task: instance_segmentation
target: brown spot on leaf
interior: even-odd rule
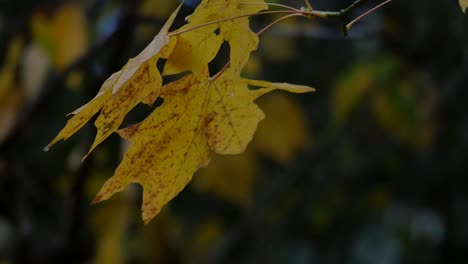
[[[215,112],[211,112],[207,114],[204,119],[204,125],[207,126],[216,118],[214,117],[218,114]]]

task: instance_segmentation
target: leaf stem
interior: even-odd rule
[[[256,33],[257,35],[261,35],[264,32],[270,28],[274,25],[283,20],[291,17],[302,16],[302,17],[306,17],[308,16],[301,13],[294,13],[292,14],[286,15],[282,17],[278,18],[278,19],[272,22]]]
[[[340,16],[347,16],[351,11],[360,7],[369,1],[370,0],[358,0],[354,2],[346,8],[340,12]]]
[[[275,3],[257,3],[241,2],[240,5],[265,5],[279,7],[287,9],[294,11],[298,11],[300,12],[302,10],[293,7],[281,4]]]
[[[394,0],[387,0],[369,10],[352,21],[347,24],[346,26],[346,30],[349,31],[352,26],[359,21],[368,15],[385,5],[389,3]]]

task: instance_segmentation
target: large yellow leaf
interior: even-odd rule
[[[174,43],[169,40],[168,31],[180,7],[170,16],[170,17],[159,33],[153,40],[139,55],[132,59],[119,71],[115,73],[105,81],[96,97],[87,104],[71,113],[74,115],[56,137],[46,148],[56,143],[57,141],[68,138],[88,122],[95,114],[101,110],[101,112],[95,123],[97,130],[97,135],[89,153],[111,134],[118,129],[127,113],[139,103],[152,104],[157,97],[162,83],[162,79],[156,67],[156,63],[160,57],[166,57]]]
[[[121,191],[130,183],[140,183],[143,187],[143,195],[142,216],[146,223],[155,216],[167,202],[175,196],[187,185],[195,171],[209,163],[211,150],[219,154],[237,154],[242,152],[250,141],[259,121],[265,116],[253,101],[260,96],[275,89],[280,89],[295,92],[310,92],[311,88],[286,84],[279,84],[243,79],[231,80],[232,72],[228,70],[215,80],[210,80],[207,69],[204,73],[189,75],[180,80],[163,87],[161,94],[165,102],[141,123],[119,131],[122,136],[130,140],[131,144],[122,162],[117,169],[113,177],[108,180],[95,198],[94,203],[110,198],[115,193]],[[248,85],[255,85],[263,88],[256,90],[249,90]]]

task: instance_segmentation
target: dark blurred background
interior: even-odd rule
[[[103,81],[146,46],[178,4],[177,0],[96,0],[70,1],[0,0],[0,263],[297,263],[339,264],[468,263],[468,109],[468,15],[463,14],[457,1],[396,0],[356,24],[347,37],[342,36],[340,19],[318,20],[292,19],[277,25],[261,36],[261,44],[246,68],[245,75],[254,78],[310,85],[317,88],[317,92],[303,95],[275,92],[257,101],[268,116],[260,125],[254,140],[244,154],[236,156],[215,156],[210,165],[195,175],[191,183],[149,225],[143,225],[140,216],[141,188],[134,185],[99,205],[88,205],[105,180],[112,175],[121,158],[125,144],[118,136],[111,137],[82,164],[81,159],[91,145],[95,132],[92,122],[70,139],[43,153],[43,148],[65,124],[67,114],[94,97]],[[340,10],[354,1],[345,0],[311,0],[315,9]],[[131,124],[143,119],[152,109],[139,105],[124,122]],[[176,23],[180,26],[197,5],[197,1],[186,1]],[[250,25],[257,31],[273,20],[274,15],[254,18]],[[351,19],[381,2],[371,1],[351,14]],[[301,0],[279,0],[274,2],[300,7],[305,5]]]

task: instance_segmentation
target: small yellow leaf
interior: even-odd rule
[[[465,12],[468,7],[468,0],[459,0],[460,7],[461,7],[463,12]]]
[[[97,112],[101,110],[101,112],[95,123],[97,130],[97,136],[88,154],[112,133],[118,129],[127,113],[139,103],[152,104],[159,94],[159,90],[162,84],[162,79],[156,67],[157,60],[161,57],[161,53],[167,54],[166,46],[171,47],[168,31],[180,7],[171,15],[171,16],[163,27],[160,32],[153,40],[139,55],[132,59],[119,71],[115,73],[105,81],[99,93],[92,101],[73,112],[74,116],[68,121],[65,127],[47,147],[51,146],[61,139],[66,139],[72,135],[91,119]]]

